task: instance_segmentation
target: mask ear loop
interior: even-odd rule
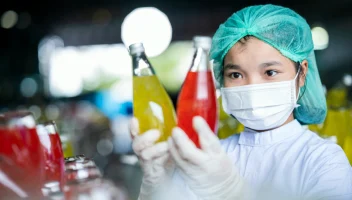
[[[298,96],[297,102],[302,98],[306,90],[306,89],[307,79],[306,82],[304,86],[301,86],[304,87],[303,90],[302,95],[300,91],[301,87],[300,87],[299,88],[299,92],[297,96]],[[298,72],[296,76],[298,76],[299,72],[300,73],[302,66],[301,68],[301,63],[300,62],[296,62],[296,63],[298,67]]]
[[[301,65],[298,61],[298,70],[294,79],[296,80],[298,76],[300,74],[301,66]]]
[[[300,73],[301,68],[301,64],[298,62],[297,61],[298,66],[298,70],[296,75],[295,78],[295,83],[296,81],[296,80]],[[298,84],[298,92],[296,100],[297,103],[300,97],[300,88]]]

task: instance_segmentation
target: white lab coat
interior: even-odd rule
[[[221,141],[223,147],[246,182],[248,187],[248,194],[246,199],[310,199],[315,200],[319,199],[334,200],[352,200],[352,169],[342,149],[337,145],[329,141],[323,139],[314,133],[304,128],[296,120],[275,130],[258,133],[248,129],[239,135],[235,135]],[[184,182],[177,169],[173,177],[173,185],[178,188],[178,199],[199,200]]]

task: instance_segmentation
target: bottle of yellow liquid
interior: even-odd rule
[[[166,91],[158,79],[152,66],[148,60],[142,43],[137,43],[129,46],[129,49],[133,64],[133,113],[139,122],[140,133],[143,133],[151,129],[159,129],[161,136],[158,141],[166,141],[171,134],[171,130],[176,126],[176,114],[171,100]]]
[[[68,136],[66,135],[60,135],[61,143],[62,143],[62,147],[65,159],[67,157],[69,157],[74,156],[73,145]]]
[[[220,112],[219,116],[219,122],[218,135],[219,139],[225,139],[235,134],[238,134],[244,130],[244,126],[237,120],[229,115],[223,110],[222,105],[222,100],[221,95],[219,98],[218,96],[219,112]]]
[[[349,160],[351,165],[352,165],[352,132],[350,129],[349,132],[347,136],[345,137],[343,149],[346,155]]]
[[[344,146],[345,140],[344,142],[346,136],[349,131],[350,125],[350,120],[349,111],[347,108],[347,89],[343,87],[336,87],[327,92],[327,98],[328,110],[326,119],[320,133],[322,137],[328,138],[335,137],[337,141],[336,142],[342,147]]]
[[[343,149],[350,162],[351,166],[352,164],[352,123],[350,123],[352,120],[352,108],[350,105],[348,109],[349,113],[348,118],[349,126],[346,134],[345,137]]]

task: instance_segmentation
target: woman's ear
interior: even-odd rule
[[[301,63],[301,65],[299,77],[299,87],[301,87],[305,85],[306,77],[308,70],[308,62],[307,60],[303,60]]]

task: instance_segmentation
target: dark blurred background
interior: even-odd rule
[[[323,82],[328,88],[337,83],[345,73],[351,73],[350,63],[352,59],[350,55],[352,40],[352,0],[325,1],[303,0],[293,0],[257,1],[253,0],[241,1],[212,0],[196,1],[175,0],[169,1],[158,1],[154,0],[146,1],[139,0],[129,1],[116,0],[112,1],[108,0],[92,1],[94,0],[30,1],[11,0],[3,2],[0,9],[1,14],[9,10],[16,11],[18,19],[14,27],[8,29],[0,28],[0,89],[0,106],[26,103],[20,92],[20,84],[24,77],[39,75],[38,47],[39,43],[46,35],[57,35],[63,39],[65,46],[73,46],[97,44],[106,44],[121,43],[121,25],[124,18],[127,14],[137,7],[150,6],[156,7],[162,11],[169,17],[173,30],[172,41],[191,40],[193,36],[199,34],[212,35],[220,24],[226,20],[233,12],[248,5],[268,3],[283,5],[293,9],[306,18],[310,26],[323,26],[329,33],[329,45],[327,49],[316,52],[317,59]],[[42,94],[40,86],[37,94]],[[104,10],[100,14],[96,12]],[[39,82],[41,77],[37,77]]]
[[[194,35],[207,35],[212,36],[220,24],[226,20],[233,12],[250,5],[270,3],[289,7],[305,17],[311,28],[316,28],[313,35],[316,43],[316,56],[322,81],[328,90],[342,84],[349,91],[352,84],[352,7],[352,0],[276,0],[270,1],[248,0],[229,1],[225,0],[168,0],[129,0],[102,0],[98,1],[88,0],[35,1],[14,0],[9,1],[3,0],[0,7],[1,26],[0,31],[0,111],[28,109],[33,112],[38,121],[56,120],[64,140],[67,155],[83,153],[95,159],[107,177],[125,186],[134,199],[137,194],[141,173],[131,151],[128,129],[128,121],[132,114],[132,107],[129,82],[131,65],[129,56],[121,38],[121,26],[126,16],[135,9],[141,7],[155,7],[167,15],[172,27],[172,40],[168,49],[161,54],[150,59],[174,102],[176,102],[178,91],[187,72],[193,51],[191,41]]]

